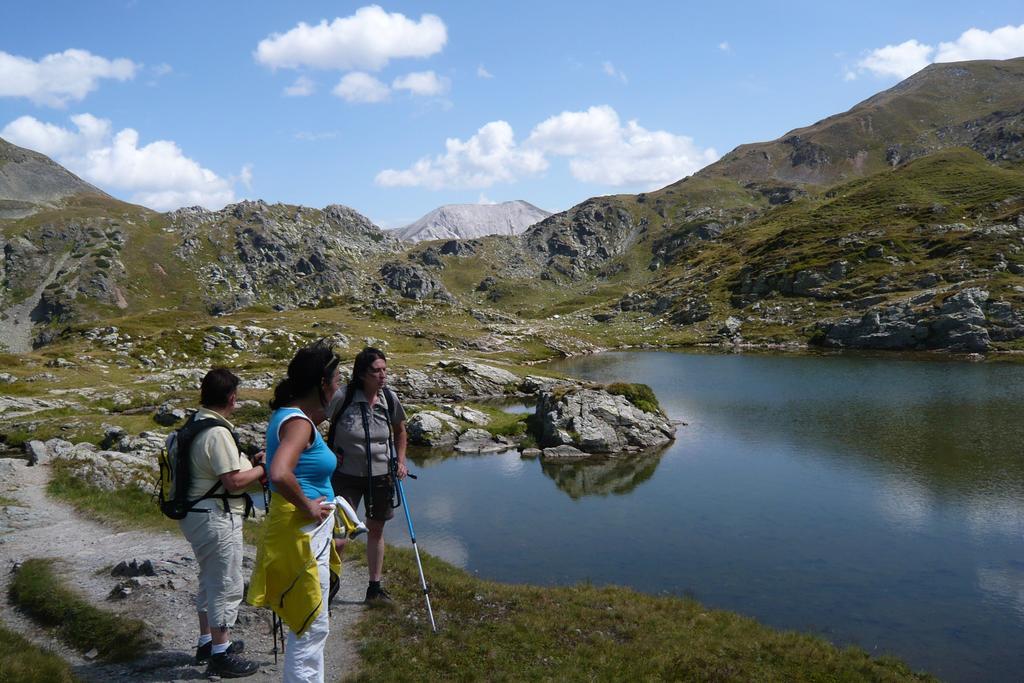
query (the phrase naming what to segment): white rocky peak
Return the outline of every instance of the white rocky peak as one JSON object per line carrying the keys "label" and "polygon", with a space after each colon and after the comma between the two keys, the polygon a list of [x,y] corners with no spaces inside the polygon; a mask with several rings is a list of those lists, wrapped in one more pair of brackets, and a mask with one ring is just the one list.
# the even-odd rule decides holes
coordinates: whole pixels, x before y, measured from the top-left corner
{"label": "white rocky peak", "polygon": [[402,239],[415,242],[442,239],[468,239],[491,235],[518,235],[532,225],[551,215],[551,213],[522,200],[515,200],[496,204],[456,204],[442,206],[430,212],[415,222],[394,232]]}

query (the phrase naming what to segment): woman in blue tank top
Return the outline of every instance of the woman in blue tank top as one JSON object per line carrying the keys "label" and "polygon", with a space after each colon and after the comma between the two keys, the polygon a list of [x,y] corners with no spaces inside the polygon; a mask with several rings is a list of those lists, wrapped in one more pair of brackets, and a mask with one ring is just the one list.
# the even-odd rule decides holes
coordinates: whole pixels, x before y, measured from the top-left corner
{"label": "woman in blue tank top", "polygon": [[299,350],[289,365],[287,377],[276,387],[267,432],[266,460],[272,496],[267,525],[250,588],[251,603],[271,606],[289,628],[283,674],[285,681],[323,680],[323,650],[328,632],[328,608],[331,569],[340,570],[340,563],[332,539],[334,494],[330,480],[338,462],[315,426],[324,421],[327,405],[339,387],[339,359],[325,343],[319,342]]}

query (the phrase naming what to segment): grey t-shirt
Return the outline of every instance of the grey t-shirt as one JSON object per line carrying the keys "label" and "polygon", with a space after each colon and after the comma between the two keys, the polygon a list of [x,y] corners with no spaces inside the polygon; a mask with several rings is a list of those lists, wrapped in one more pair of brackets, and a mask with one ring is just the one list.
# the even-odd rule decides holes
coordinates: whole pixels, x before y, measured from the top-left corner
{"label": "grey t-shirt", "polygon": [[[368,401],[362,390],[357,388],[350,403],[339,417],[334,440],[330,445],[339,458],[339,471],[344,474],[365,477],[367,466],[364,424],[363,426],[361,405],[367,405]],[[388,474],[388,446],[389,428],[387,408],[383,389],[378,395],[369,418],[372,468],[372,476]],[[393,392],[389,392],[392,402],[393,420],[394,426],[405,421],[406,415],[404,409]],[[344,400],[347,387],[343,386],[332,398],[327,414],[332,418]]]}

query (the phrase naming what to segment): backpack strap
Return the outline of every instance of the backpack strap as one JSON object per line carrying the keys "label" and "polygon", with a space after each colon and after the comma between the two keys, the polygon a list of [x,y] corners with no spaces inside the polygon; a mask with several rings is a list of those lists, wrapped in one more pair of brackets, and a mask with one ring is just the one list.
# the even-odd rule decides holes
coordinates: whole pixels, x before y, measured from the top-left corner
{"label": "backpack strap", "polygon": [[353,393],[346,384],[345,391],[345,395],[341,404],[331,417],[327,440],[328,447],[338,456],[342,455],[335,451],[335,447],[334,443],[339,420],[345,410],[351,403]]}

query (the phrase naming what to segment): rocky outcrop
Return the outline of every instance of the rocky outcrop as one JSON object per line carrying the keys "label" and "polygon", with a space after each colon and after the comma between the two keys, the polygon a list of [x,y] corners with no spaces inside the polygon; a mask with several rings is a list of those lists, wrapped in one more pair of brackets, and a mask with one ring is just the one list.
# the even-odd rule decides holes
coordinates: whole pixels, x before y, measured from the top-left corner
{"label": "rocky outcrop", "polygon": [[968,288],[942,300],[935,292],[926,292],[897,303],[872,309],[862,315],[820,325],[814,341],[823,346],[834,348],[889,349],[909,350],[918,349],[940,349],[969,352],[985,352],[990,350],[993,339],[1005,341],[1024,337],[1024,314],[1006,302],[989,302],[989,292],[979,288]]}
{"label": "rocky outcrop", "polygon": [[632,404],[624,397],[598,389],[581,389],[564,393],[542,392],[536,411],[541,427],[540,442],[545,447],[568,445],[589,453],[636,452],[668,444],[674,437],[675,429],[663,414],[646,412]]}
{"label": "rocky outcrop", "polygon": [[428,299],[439,300],[454,304],[455,300],[442,283],[419,266],[394,262],[388,262],[381,267],[380,274],[384,282],[389,288],[398,292],[402,297],[418,301]]}
{"label": "rocky outcrop", "polygon": [[554,215],[535,225],[524,233],[523,241],[527,251],[539,259],[545,270],[543,276],[550,278],[564,276],[574,279],[582,278],[587,272],[628,251],[647,227],[647,218],[634,219],[632,213],[613,199],[595,197],[567,211]]}
{"label": "rocky outcrop", "polygon": [[407,422],[407,433],[411,444],[437,448],[455,445],[459,435],[460,425],[455,419],[444,413],[429,410],[416,413]]}
{"label": "rocky outcrop", "polygon": [[44,443],[44,457],[52,463],[60,461],[68,468],[71,475],[90,485],[105,491],[113,491],[129,487],[134,487],[151,494],[156,494],[156,485],[159,469],[155,458],[136,454],[97,449],[94,445],[86,443],[73,444],[59,439],[52,439]]}
{"label": "rocky outcrop", "polygon": [[68,197],[82,194],[107,197],[102,191],[77,177],[42,154],[14,145],[0,138],[0,218],[19,218],[29,215],[42,208],[55,206]]}
{"label": "rocky outcrop", "polygon": [[424,370],[411,369],[390,379],[390,383],[404,398],[418,400],[440,398],[457,401],[472,398],[494,398],[523,393],[533,393],[545,384],[544,379],[550,380],[549,385],[553,385],[557,380],[542,378],[524,379],[506,370],[485,364],[468,361],[442,360],[428,365]]}

